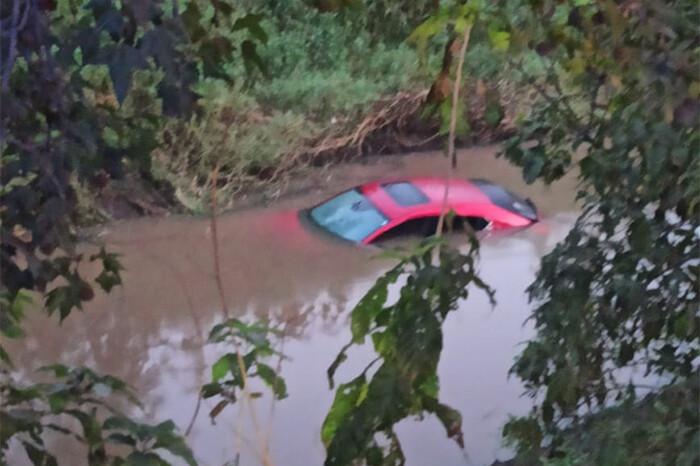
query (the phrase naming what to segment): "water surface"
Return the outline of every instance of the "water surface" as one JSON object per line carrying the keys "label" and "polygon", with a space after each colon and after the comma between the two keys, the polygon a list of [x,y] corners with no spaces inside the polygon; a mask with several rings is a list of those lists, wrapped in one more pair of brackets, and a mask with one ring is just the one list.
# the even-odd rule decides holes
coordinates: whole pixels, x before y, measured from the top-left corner
{"label": "water surface", "polygon": [[[445,175],[447,161],[438,153],[422,153],[378,158],[369,163],[340,166],[324,171],[305,195],[287,199],[271,207],[224,214],[218,220],[219,254],[226,302],[231,314],[285,323],[284,353],[290,358],[281,365],[290,397],[276,404],[271,417],[269,395],[255,401],[262,434],[269,437],[274,465],[318,465],[324,461],[319,429],[334,397],[326,382],[326,369],[349,338],[348,317],[353,305],[391,262],[373,259],[377,249],[350,245],[303,232],[288,212],[311,205],[359,183],[388,177]],[[153,422],[172,418],[183,432],[189,424],[196,406],[198,386],[210,380],[209,366],[220,356],[223,349],[203,344],[209,329],[223,318],[222,305],[214,280],[210,223],[206,219],[162,218],[134,220],[105,226],[99,237],[112,250],[122,254],[124,284],[108,295],[101,294],[58,327],[55,320],[36,314],[27,321],[28,338],[9,347],[16,364],[25,374],[42,365],[55,362],[89,366],[129,381],[145,407],[137,416]],[[550,187],[523,183],[519,170],[494,157],[496,146],[460,151],[457,176],[488,178],[521,195],[531,197],[546,217],[540,225],[517,233],[493,235],[482,240],[481,274],[496,291],[497,306],[491,307],[485,294],[476,291],[445,324],[445,346],[439,368],[442,400],[463,412],[466,452],[461,452],[434,418],[401,422],[397,429],[410,465],[486,464],[509,456],[501,447],[500,429],[509,414],[524,413],[529,405],[518,382],[506,377],[519,346],[533,332],[524,322],[530,310],[524,291],[533,278],[541,256],[566,234],[573,221],[573,178]],[[201,465],[221,465],[235,458],[238,406],[228,407],[213,426],[207,414],[216,402],[204,401],[188,439]],[[337,375],[338,382],[351,379],[371,355],[366,348],[355,351]],[[61,464],[79,464],[79,448],[60,439]],[[244,424],[245,445],[258,442],[248,414]],[[243,451],[242,464],[259,464],[259,459],[248,446]]]}

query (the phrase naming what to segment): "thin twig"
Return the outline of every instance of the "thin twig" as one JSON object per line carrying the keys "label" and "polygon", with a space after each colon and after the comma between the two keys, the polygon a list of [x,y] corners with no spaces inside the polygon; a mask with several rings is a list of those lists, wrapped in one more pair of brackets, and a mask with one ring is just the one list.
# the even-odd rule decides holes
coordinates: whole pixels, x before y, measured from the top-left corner
{"label": "thin twig", "polygon": [[[155,261],[159,262],[169,269],[171,274],[179,283],[188,306],[188,310],[193,320],[200,349],[200,367],[204,367],[205,363],[203,351],[204,342],[202,338],[202,328],[201,323],[197,315],[196,309],[193,298],[188,290],[186,280],[173,264],[161,258],[154,254],[145,253],[146,257],[150,257]],[[198,396],[195,409],[185,432],[184,437],[188,438],[193,428],[201,407],[202,399],[201,390],[198,390]],[[202,386],[201,371],[199,371],[200,380],[198,386]]]}
{"label": "thin twig", "polygon": [[214,267],[215,278],[222,305],[224,315],[226,319],[230,319],[230,313],[228,307],[222,282],[220,266],[217,227],[217,191],[218,175],[220,167],[220,157],[218,157],[212,174],[211,213],[211,227],[213,251]]}
{"label": "thin twig", "polygon": [[471,24],[467,24],[460,49],[455,81],[453,88],[451,118],[448,139],[448,150],[447,154],[448,162],[448,168],[447,175],[440,214],[436,231],[436,237],[440,237],[442,233],[447,209],[449,189],[455,159],[455,139],[459,93],[460,88],[465,55],[470,36]]}
{"label": "thin twig", "polygon": [[8,56],[5,64],[5,68],[2,73],[2,87],[7,88],[11,71],[13,67],[16,53],[16,43],[18,32],[19,6],[20,0],[13,0],[13,6],[10,32],[10,38],[8,46]]}
{"label": "thin twig", "polygon": [[276,399],[275,392],[277,388],[278,381],[281,370],[282,362],[284,358],[284,348],[289,321],[286,321],[281,337],[282,338],[280,346],[279,355],[275,371],[275,378],[272,385],[272,399],[268,421],[266,442],[263,447],[264,457],[269,460],[270,450],[269,452],[270,439],[272,431],[272,421],[273,421],[276,404]]}
{"label": "thin twig", "polygon": [[[221,275],[219,256],[217,222],[217,189],[218,175],[220,167],[220,155],[216,161],[212,176],[211,209],[211,225],[214,261],[214,267],[215,279],[222,304],[223,311],[226,319],[230,319],[230,314],[225,295]],[[261,448],[264,444],[264,436],[260,428],[255,409],[252,400],[249,395],[249,387],[246,366],[241,353],[240,345],[234,339],[234,344],[236,351],[236,356],[243,383],[243,400],[241,401],[239,422],[238,429],[238,453],[240,453],[240,440],[242,437],[242,424],[243,404],[248,401],[252,422],[257,433]],[[269,455],[263,453],[263,464],[266,466],[271,466]]]}

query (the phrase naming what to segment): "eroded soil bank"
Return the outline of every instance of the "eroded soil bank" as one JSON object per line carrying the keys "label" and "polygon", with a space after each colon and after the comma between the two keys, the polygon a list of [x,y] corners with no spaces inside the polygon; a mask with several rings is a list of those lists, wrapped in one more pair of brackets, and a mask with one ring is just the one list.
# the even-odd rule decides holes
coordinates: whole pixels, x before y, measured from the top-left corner
{"label": "eroded soil bank", "polygon": [[[375,103],[364,117],[359,120],[329,124],[325,130],[310,139],[302,139],[290,147],[285,147],[270,164],[240,173],[238,168],[227,164],[228,155],[222,152],[217,175],[217,185],[220,208],[224,210],[235,210],[266,205],[286,198],[298,196],[323,185],[329,171],[335,173],[346,169],[352,172],[355,166],[375,165],[387,156],[393,162],[397,157],[442,148],[445,139],[439,136],[440,125],[436,115],[425,115],[425,101],[428,90],[411,92],[403,92]],[[190,171],[168,166],[168,160],[178,156],[167,151],[177,152],[178,147],[157,149],[152,155],[156,161],[163,160],[170,169],[160,176],[128,169],[117,179],[100,172],[83,193],[92,211],[84,216],[94,221],[120,220],[145,216],[161,216],[174,213],[201,213],[208,210],[214,164],[209,168],[206,177],[194,176]],[[469,136],[456,140],[459,146],[477,148],[497,142],[512,134],[516,109],[514,104],[502,104],[503,113],[498,123],[492,124],[486,122],[486,99],[474,90],[467,102],[469,110]],[[234,127],[250,116],[224,112],[218,117],[226,124]],[[512,103],[517,99],[501,97]]]}

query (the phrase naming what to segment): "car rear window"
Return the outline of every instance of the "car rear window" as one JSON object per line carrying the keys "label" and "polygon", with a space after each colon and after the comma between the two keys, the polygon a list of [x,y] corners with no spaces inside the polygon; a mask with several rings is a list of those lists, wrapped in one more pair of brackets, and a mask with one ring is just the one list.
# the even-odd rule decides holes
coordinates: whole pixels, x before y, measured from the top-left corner
{"label": "car rear window", "polygon": [[495,205],[520,215],[533,221],[537,221],[537,210],[532,202],[528,200],[524,200],[511,192],[500,186],[485,180],[478,179],[469,180],[482,191]]}
{"label": "car rear window", "polygon": [[428,203],[429,201],[426,195],[415,186],[409,182],[395,182],[391,183],[386,183],[381,186],[399,206],[408,207]]}

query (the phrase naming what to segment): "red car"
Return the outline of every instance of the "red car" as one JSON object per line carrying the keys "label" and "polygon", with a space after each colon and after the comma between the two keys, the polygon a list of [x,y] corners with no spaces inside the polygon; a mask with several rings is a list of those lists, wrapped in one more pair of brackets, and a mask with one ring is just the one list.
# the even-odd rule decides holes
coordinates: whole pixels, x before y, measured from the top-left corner
{"label": "red car", "polygon": [[[434,233],[442,207],[446,180],[441,178],[412,178],[408,179],[367,183],[342,193],[316,206],[301,213],[301,218],[322,230],[349,241],[364,244],[408,233],[428,236]],[[467,222],[475,231],[526,227],[538,221],[539,217],[535,205],[528,199],[523,199],[496,184],[480,179],[453,179],[450,183],[446,209],[455,211],[459,222]]]}

